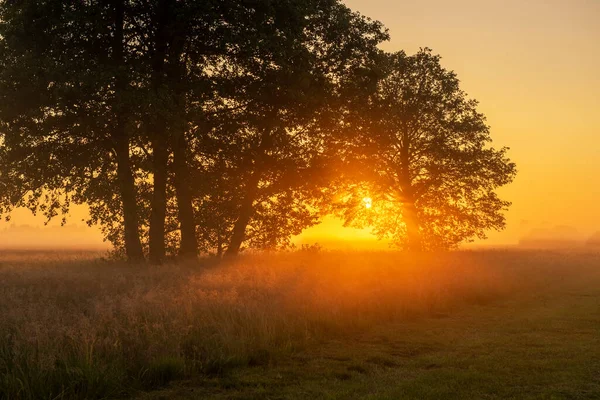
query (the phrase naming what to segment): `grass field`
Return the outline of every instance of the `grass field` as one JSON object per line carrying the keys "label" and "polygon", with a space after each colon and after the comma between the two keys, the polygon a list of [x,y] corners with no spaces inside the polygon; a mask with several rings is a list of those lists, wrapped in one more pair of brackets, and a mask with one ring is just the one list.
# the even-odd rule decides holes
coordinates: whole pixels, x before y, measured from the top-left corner
{"label": "grass field", "polygon": [[0,397],[10,399],[42,399],[136,397],[142,399],[335,399],[512,398],[569,399],[600,398],[600,253],[492,251],[478,251],[414,257],[389,252],[355,253],[303,252],[241,257],[231,262],[135,267],[97,258],[94,253],[2,253],[0,257]]}

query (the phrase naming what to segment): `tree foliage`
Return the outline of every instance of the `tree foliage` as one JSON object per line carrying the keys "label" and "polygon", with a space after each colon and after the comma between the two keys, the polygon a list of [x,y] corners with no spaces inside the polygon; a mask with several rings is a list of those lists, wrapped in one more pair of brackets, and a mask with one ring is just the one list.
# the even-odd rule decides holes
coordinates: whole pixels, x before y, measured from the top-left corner
{"label": "tree foliage", "polygon": [[[505,222],[504,212],[510,204],[497,196],[496,189],[511,182],[516,173],[515,166],[506,156],[507,148],[494,149],[491,145],[490,130],[485,121],[484,115],[477,111],[477,101],[470,99],[460,88],[456,74],[442,67],[439,56],[427,49],[423,49],[411,57],[402,52],[387,55],[380,64],[382,76],[373,92],[360,100],[361,107],[356,107],[345,114],[340,147],[345,150],[346,171],[353,171],[353,181],[347,185],[338,199],[337,210],[351,224],[372,226],[379,237],[392,239],[398,245],[415,249],[452,248],[475,237],[484,238],[486,229],[503,229]],[[368,208],[363,205],[363,197],[372,198],[372,207]]]}
{"label": "tree foliage", "polygon": [[[350,223],[374,226],[377,234],[414,247],[446,248],[504,225],[503,212],[509,204],[496,197],[495,189],[511,181],[516,169],[503,150],[490,147],[489,130],[482,115],[460,89],[456,75],[442,68],[439,58],[426,49],[413,56],[382,53],[377,46],[389,36],[382,25],[348,9],[340,0],[205,0],[156,0],[10,1],[0,1],[0,186],[0,211],[7,216],[13,208],[25,206],[50,218],[67,217],[71,204],[86,204],[90,210],[89,225],[99,225],[105,237],[134,262],[147,256],[157,264],[169,255],[195,256],[199,253],[236,254],[243,248],[275,249],[290,246],[292,236],[319,222],[320,216],[331,207],[330,196],[333,192],[339,201],[332,207]],[[363,207],[365,196],[372,198],[372,208]]]}

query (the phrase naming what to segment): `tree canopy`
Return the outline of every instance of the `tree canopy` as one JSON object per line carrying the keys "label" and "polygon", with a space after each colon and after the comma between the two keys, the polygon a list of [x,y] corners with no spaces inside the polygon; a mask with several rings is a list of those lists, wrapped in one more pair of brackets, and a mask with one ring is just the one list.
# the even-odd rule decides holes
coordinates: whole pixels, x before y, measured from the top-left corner
{"label": "tree canopy", "polygon": [[[506,158],[506,149],[494,150],[484,117],[460,89],[456,75],[440,66],[440,58],[427,49],[409,57],[405,53],[385,54],[377,46],[389,37],[383,25],[348,9],[340,0],[232,1],[121,0],[72,2],[23,0],[0,2],[0,183],[0,210],[7,216],[14,207],[25,206],[50,218],[68,215],[71,204],[87,204],[90,210],[89,224],[99,224],[107,240],[132,261],[162,262],[168,255],[196,256],[200,253],[236,254],[245,247],[265,249],[288,247],[292,236],[313,225],[329,210],[344,215],[347,223],[373,226],[376,234],[415,249],[448,248],[504,226],[504,212],[510,203],[498,199],[495,189],[512,181],[516,167]],[[361,207],[365,196],[371,198],[372,208]]]}
{"label": "tree canopy", "polygon": [[[515,165],[506,156],[507,148],[494,149],[491,145],[490,130],[485,121],[484,115],[477,111],[477,101],[470,99],[460,88],[456,74],[442,67],[440,56],[434,55],[430,49],[423,49],[411,56],[401,52],[387,55],[381,63],[381,77],[374,91],[367,97],[360,99],[361,105],[346,113],[340,147],[346,149],[346,168],[355,179],[345,186],[347,192],[338,200],[337,209],[345,218],[347,223],[373,227],[378,236],[392,239],[397,245],[417,250],[451,248],[474,237],[485,238],[486,229],[503,229],[505,222],[504,213],[510,204],[497,196],[495,189],[511,182],[516,172]],[[366,196],[372,205],[368,208],[361,203]]]}

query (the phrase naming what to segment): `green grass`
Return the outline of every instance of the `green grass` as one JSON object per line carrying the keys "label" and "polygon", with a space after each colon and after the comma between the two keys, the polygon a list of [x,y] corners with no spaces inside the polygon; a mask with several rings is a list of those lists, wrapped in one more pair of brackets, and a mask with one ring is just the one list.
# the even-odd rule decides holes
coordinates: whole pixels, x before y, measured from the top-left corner
{"label": "green grass", "polygon": [[143,395],[144,399],[176,398],[189,399],[498,399],[600,399],[600,278],[583,270],[582,280],[568,281],[561,288],[539,288],[535,291],[485,305],[474,305],[450,314],[376,326],[363,333],[319,342],[268,367],[238,369],[219,377],[200,377],[159,392]]}
{"label": "green grass", "polygon": [[393,253],[292,253],[264,256],[249,256],[224,265],[171,265],[159,268],[137,267],[89,259],[0,256],[0,397],[10,399],[93,398],[136,397],[142,399],[433,399],[521,398],[550,399],[600,398],[600,254],[536,252],[461,252],[416,259]]}

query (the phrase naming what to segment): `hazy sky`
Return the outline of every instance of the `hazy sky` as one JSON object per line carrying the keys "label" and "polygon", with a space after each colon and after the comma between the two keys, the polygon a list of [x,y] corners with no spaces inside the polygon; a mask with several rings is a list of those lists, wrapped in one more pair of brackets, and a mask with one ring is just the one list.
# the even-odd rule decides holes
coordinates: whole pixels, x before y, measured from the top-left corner
{"label": "hazy sky", "polygon": [[[464,90],[480,101],[480,110],[487,116],[496,146],[510,146],[510,156],[517,164],[519,172],[515,183],[501,190],[503,197],[513,202],[508,218],[508,228],[500,233],[491,233],[489,244],[510,243],[534,230],[545,230],[584,237],[600,228],[600,0],[428,0],[399,1],[395,0],[346,0],[346,4],[353,9],[382,22],[389,28],[392,40],[382,46],[389,51],[403,50],[413,53],[421,47],[429,47],[443,56],[443,66],[457,72]],[[335,221],[328,221],[325,225],[309,230],[304,236],[307,241],[323,236],[360,237],[353,231],[343,231]],[[19,211],[12,220],[15,224],[40,222]],[[75,212],[75,221],[81,220],[81,212]],[[574,229],[557,229],[556,226],[566,226]],[[2,222],[0,230],[8,225]]]}

